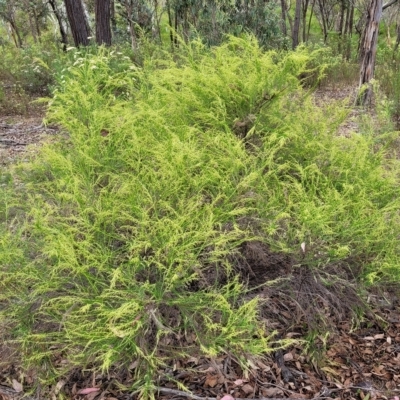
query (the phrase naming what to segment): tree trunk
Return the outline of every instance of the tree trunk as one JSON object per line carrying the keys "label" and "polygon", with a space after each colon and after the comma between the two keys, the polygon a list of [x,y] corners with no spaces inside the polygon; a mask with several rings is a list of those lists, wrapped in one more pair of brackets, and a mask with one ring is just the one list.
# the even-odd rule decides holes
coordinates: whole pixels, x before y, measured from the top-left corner
{"label": "tree trunk", "polygon": [[41,34],[39,20],[37,12],[35,7],[33,7],[33,16],[35,24],[35,25],[37,36],[39,43],[41,43]]}
{"label": "tree trunk", "polygon": [[309,4],[309,0],[304,0],[303,4],[302,15],[302,37],[304,44],[307,40],[307,13]]}
{"label": "tree trunk", "polygon": [[21,36],[19,32],[19,30],[13,18],[12,17],[9,21],[12,31],[16,38],[15,41],[16,45],[17,43],[17,47],[23,48],[23,44]]}
{"label": "tree trunk", "polygon": [[345,57],[347,61],[350,60],[351,56],[351,39],[353,31],[354,15],[354,5],[351,1],[347,10],[345,27],[346,45],[346,52]]}
{"label": "tree trunk", "polygon": [[374,75],[374,71],[378,39],[379,25],[382,15],[382,9],[383,5],[382,0],[371,0],[368,11],[364,37],[360,50],[360,56],[361,62],[359,87],[361,89],[363,85],[367,84],[367,88],[361,93],[358,99],[358,103],[363,105],[371,101],[372,91],[371,81]]}
{"label": "tree trunk", "polygon": [[298,46],[299,42],[299,38],[300,24],[301,16],[302,0],[296,0],[295,16],[292,34],[292,48],[293,50]]}
{"label": "tree trunk", "polygon": [[35,26],[32,18],[31,9],[29,0],[25,0],[24,5],[25,8],[28,16],[29,26],[34,42],[35,43],[37,43],[37,38]]}
{"label": "tree trunk", "polygon": [[286,20],[286,4],[285,0],[281,0],[281,17],[282,19],[281,24],[281,28],[283,36],[287,37]]}
{"label": "tree trunk", "polygon": [[311,9],[309,19],[307,33],[306,41],[307,43],[310,33],[311,24],[314,10],[315,2],[315,0],[313,0],[311,7]]}
{"label": "tree trunk", "polygon": [[394,48],[394,52],[397,52],[398,49],[400,44],[400,24],[397,24],[396,31],[396,43]]}
{"label": "tree trunk", "polygon": [[111,28],[110,24],[111,16],[111,5],[110,0],[96,0],[95,5],[95,13],[96,35],[96,44],[101,45],[111,46]]}
{"label": "tree trunk", "polygon": [[57,20],[59,26],[59,30],[61,37],[61,42],[63,45],[63,51],[65,52],[67,48],[68,43],[68,39],[66,31],[65,31],[61,15],[57,7],[55,0],[49,0],[49,3]]}
{"label": "tree trunk", "polygon": [[137,21],[137,11],[138,5],[137,7],[137,2],[133,0],[130,0],[125,2],[125,8],[126,16],[129,28],[129,31],[131,39],[131,46],[134,52],[135,50],[136,52],[138,45],[136,35],[135,25],[135,21]]}
{"label": "tree trunk", "polygon": [[110,7],[110,17],[112,29],[113,32],[115,33],[117,29],[117,24],[115,12],[115,0],[111,0]]}
{"label": "tree trunk", "polygon": [[345,18],[346,4],[346,0],[341,0],[340,5],[340,10],[339,25],[337,30],[338,36],[338,49],[339,55],[342,51],[343,33],[343,30],[345,22],[344,23]]}
{"label": "tree trunk", "polygon": [[173,48],[174,44],[174,36],[175,34],[172,22],[172,17],[171,8],[169,0],[166,0],[167,10],[168,18],[168,22],[169,26],[170,34],[171,47]]}
{"label": "tree trunk", "polygon": [[323,0],[318,0],[318,3],[321,15],[321,21],[324,39],[324,43],[326,43],[327,39],[328,33],[327,21],[325,13],[325,9],[324,5]]}
{"label": "tree trunk", "polygon": [[85,15],[83,6],[81,0],[65,0],[65,5],[70,26],[75,45],[76,47],[89,45],[90,29]]}

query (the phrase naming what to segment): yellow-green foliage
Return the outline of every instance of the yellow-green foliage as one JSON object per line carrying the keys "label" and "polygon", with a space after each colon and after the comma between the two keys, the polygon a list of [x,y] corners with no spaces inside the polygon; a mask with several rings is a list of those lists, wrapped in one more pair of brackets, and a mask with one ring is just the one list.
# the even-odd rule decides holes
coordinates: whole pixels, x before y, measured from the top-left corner
{"label": "yellow-green foliage", "polygon": [[[230,38],[223,46],[208,50],[195,41],[176,54],[146,59],[143,68],[137,68],[128,60],[101,49],[97,55],[76,54],[76,62],[59,76],[59,84],[49,108],[48,119],[62,125],[69,135],[43,148],[33,162],[20,168],[14,195],[0,200],[0,215],[8,227],[0,240],[0,280],[1,320],[23,347],[26,359],[33,363],[51,363],[61,355],[70,362],[64,370],[76,365],[104,369],[138,360],[136,389],[150,396],[153,374],[174,355],[184,356],[199,349],[209,355],[228,351],[240,358],[244,353],[260,354],[271,349],[269,331],[258,318],[260,300],[243,296],[247,286],[234,273],[228,257],[244,241],[257,238],[277,249],[298,254],[303,241],[308,251],[305,262],[322,267],[330,262],[359,256],[365,261],[366,277],[375,278],[398,274],[398,181],[373,136],[354,135],[348,138],[336,136],[336,128],[346,115],[340,106],[317,111],[301,88],[298,77],[311,65],[316,66],[320,53],[301,48],[289,54],[263,53],[253,38]],[[252,120],[241,138],[235,129]],[[64,372],[53,365],[52,375]]]}

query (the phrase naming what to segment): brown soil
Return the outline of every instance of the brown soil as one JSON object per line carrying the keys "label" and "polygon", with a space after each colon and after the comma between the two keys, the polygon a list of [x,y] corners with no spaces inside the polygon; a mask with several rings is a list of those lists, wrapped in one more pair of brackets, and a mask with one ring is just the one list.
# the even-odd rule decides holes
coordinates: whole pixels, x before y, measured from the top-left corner
{"label": "brown soil", "polygon": [[[340,265],[332,265],[318,272],[304,264],[300,254],[298,258],[274,252],[264,243],[254,241],[243,244],[235,258],[235,268],[242,280],[251,289],[246,296],[258,296],[263,300],[260,315],[268,332],[275,332],[275,339],[299,340],[283,350],[278,348],[271,350],[261,359],[247,358],[247,371],[240,367],[239,362],[228,353],[212,359],[195,355],[188,359],[176,359],[160,370],[154,385],[158,390],[156,397],[160,399],[184,398],[203,399],[219,399],[227,393],[237,399],[252,398],[333,399],[386,399],[400,393],[400,306],[397,289],[384,288],[360,296],[355,287],[356,264],[351,260]],[[129,387],[134,381],[137,364],[134,359],[129,367],[116,368],[104,374],[76,370],[52,387],[40,387],[35,371],[21,368],[18,355],[8,344],[0,346],[0,399],[59,399],[62,392],[65,399],[109,400],[137,398],[129,392]],[[57,132],[57,128],[45,127],[42,122],[42,114],[31,116],[0,116],[0,164],[4,166],[23,160],[44,140]],[[315,99],[316,103],[349,96],[352,90],[344,89],[339,93],[331,93],[325,88],[323,92],[317,93]],[[350,119],[355,115],[350,114],[349,121],[342,134],[357,129],[357,124]],[[192,394],[181,392],[178,383],[186,386]],[[335,284],[326,285],[328,276],[330,281]],[[34,393],[28,394],[35,387]]]}

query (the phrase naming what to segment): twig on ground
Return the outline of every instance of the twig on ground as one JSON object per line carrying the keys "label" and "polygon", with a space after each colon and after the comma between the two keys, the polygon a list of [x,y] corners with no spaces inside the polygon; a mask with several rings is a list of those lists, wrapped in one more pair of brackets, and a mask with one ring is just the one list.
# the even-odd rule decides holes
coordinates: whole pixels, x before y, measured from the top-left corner
{"label": "twig on ground", "polygon": [[[24,395],[24,392],[18,392],[8,386],[0,385],[0,394],[3,398],[3,396],[7,396],[7,398],[15,399],[22,398]],[[36,398],[29,396],[24,397],[24,400],[36,400]]]}
{"label": "twig on ground", "polygon": [[[203,397],[195,395],[191,393],[178,390],[174,389],[160,387],[156,387],[156,389],[159,393],[168,394],[185,397],[195,400],[219,400],[215,397]],[[245,398],[233,398],[236,400],[286,400],[289,398],[274,398],[258,397],[257,399]],[[327,399],[330,397],[322,396],[318,396],[311,399],[309,400],[318,400]],[[304,398],[290,398],[290,400],[304,400]]]}

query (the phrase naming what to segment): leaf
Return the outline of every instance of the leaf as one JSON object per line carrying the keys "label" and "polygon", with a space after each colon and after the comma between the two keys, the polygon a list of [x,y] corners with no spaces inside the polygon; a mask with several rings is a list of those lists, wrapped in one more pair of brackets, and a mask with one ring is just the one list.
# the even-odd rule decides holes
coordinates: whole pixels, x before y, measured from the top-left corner
{"label": "leaf", "polygon": [[97,392],[101,389],[97,388],[91,387],[93,388],[87,388],[81,389],[76,393],[81,395],[85,395],[95,392]]}
{"label": "leaf", "polygon": [[234,397],[233,397],[230,395],[225,395],[219,400],[235,400]]}
{"label": "leaf", "polygon": [[262,391],[264,396],[267,397],[279,397],[283,395],[283,391],[279,388],[273,387],[269,387],[271,388],[263,388]]}
{"label": "leaf", "polygon": [[254,392],[254,390],[253,386],[249,384],[245,384],[245,385],[241,387],[241,390],[247,395]]}
{"label": "leaf", "polygon": [[212,388],[216,386],[218,382],[218,377],[214,375],[208,375],[205,381],[204,386],[207,386]]}
{"label": "leaf", "polygon": [[23,390],[23,385],[16,380],[14,378],[12,381],[12,386],[14,390],[18,393],[22,392]]}
{"label": "leaf", "polygon": [[284,354],[283,358],[285,362],[286,361],[290,361],[293,360],[293,354],[291,352],[287,352],[289,353]]}

